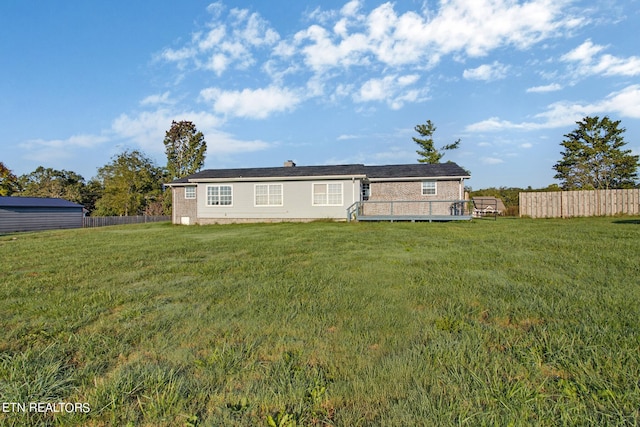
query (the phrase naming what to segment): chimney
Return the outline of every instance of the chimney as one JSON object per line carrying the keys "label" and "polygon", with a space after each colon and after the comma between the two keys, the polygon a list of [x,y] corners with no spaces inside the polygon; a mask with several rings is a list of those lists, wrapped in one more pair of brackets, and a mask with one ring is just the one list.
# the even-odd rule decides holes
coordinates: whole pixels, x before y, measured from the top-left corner
{"label": "chimney", "polygon": [[292,160],[288,160],[284,162],[284,167],[295,167],[296,165]]}

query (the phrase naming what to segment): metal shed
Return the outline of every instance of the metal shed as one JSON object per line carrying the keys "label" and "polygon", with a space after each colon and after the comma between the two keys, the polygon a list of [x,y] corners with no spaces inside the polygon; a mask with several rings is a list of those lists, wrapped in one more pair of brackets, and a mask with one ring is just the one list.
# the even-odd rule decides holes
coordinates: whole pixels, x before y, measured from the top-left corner
{"label": "metal shed", "polygon": [[66,200],[57,198],[11,197],[0,196],[0,233],[8,233],[22,231],[30,231],[73,228],[81,228],[83,224],[83,206]]}

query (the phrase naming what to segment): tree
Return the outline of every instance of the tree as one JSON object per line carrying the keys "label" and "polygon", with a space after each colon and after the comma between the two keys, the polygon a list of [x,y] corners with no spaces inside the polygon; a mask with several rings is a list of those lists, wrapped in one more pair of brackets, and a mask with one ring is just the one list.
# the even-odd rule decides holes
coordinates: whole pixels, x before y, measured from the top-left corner
{"label": "tree", "polygon": [[60,198],[84,205],[85,199],[85,182],[82,176],[74,172],[63,170],[57,170],[50,168],[46,168],[39,166],[35,171],[27,175],[19,176],[20,196]]}
{"label": "tree", "polygon": [[94,212],[96,209],[96,203],[101,199],[104,192],[104,188],[102,182],[96,177],[89,180],[85,187],[85,194],[83,200],[83,206],[90,212]]}
{"label": "tree", "polygon": [[566,138],[561,144],[566,150],[561,152],[563,158],[552,167],[558,173],[553,177],[561,181],[561,187],[565,190],[592,189],[631,188],[635,185],[640,156],[631,154],[631,150],[624,150],[625,142],[623,136],[626,129],[619,127],[620,121],[612,121],[608,117],[600,118],[596,116],[583,118],[578,124],[578,128],[563,136]]}
{"label": "tree", "polygon": [[96,215],[108,216],[113,215],[123,216],[143,214],[146,208],[160,197],[163,178],[162,170],[154,165],[152,161],[139,151],[126,151],[119,155],[113,157],[110,163],[98,169],[97,179],[102,185],[102,197],[96,201]]}
{"label": "tree", "polygon": [[0,196],[9,196],[16,191],[18,183],[17,181],[17,177],[13,174],[11,170],[6,167],[3,162],[0,162]]}
{"label": "tree", "polygon": [[459,147],[460,139],[451,144],[443,146],[439,149],[436,149],[434,143],[433,138],[436,128],[430,120],[427,120],[426,124],[417,125],[414,129],[422,138],[412,137],[413,141],[419,145],[420,149],[415,152],[421,157],[418,158],[418,162],[423,163],[431,163],[429,164],[439,163],[446,151],[456,149]]}
{"label": "tree", "polygon": [[199,171],[203,166],[207,147],[202,132],[197,131],[196,127],[191,121],[172,121],[171,129],[166,132],[164,141],[166,156],[167,154],[167,168],[169,180],[180,178]]}

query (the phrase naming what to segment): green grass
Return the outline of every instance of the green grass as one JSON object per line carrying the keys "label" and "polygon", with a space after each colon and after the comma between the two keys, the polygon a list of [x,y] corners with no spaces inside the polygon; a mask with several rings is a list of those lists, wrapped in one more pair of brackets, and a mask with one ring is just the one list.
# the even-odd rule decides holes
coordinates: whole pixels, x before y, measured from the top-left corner
{"label": "green grass", "polygon": [[157,224],[0,235],[0,402],[65,402],[89,404],[89,413],[0,412],[0,425],[294,426],[309,425],[365,426],[452,425],[639,425],[640,417],[640,220],[625,217],[560,220],[499,219],[456,223],[351,223],[269,224],[186,227]]}

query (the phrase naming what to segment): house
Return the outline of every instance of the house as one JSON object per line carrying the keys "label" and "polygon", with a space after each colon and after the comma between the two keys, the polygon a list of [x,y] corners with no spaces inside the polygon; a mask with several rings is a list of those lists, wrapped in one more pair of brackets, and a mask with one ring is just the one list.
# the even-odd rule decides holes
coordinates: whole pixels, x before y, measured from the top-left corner
{"label": "house", "polygon": [[349,219],[409,219],[414,215],[420,219],[439,219],[468,219],[461,202],[464,197],[464,180],[470,178],[469,174],[455,163],[370,166],[359,164],[324,166],[297,166],[291,161],[286,161],[282,167],[204,170],[166,184],[172,191],[173,209],[172,220],[174,224],[201,224],[247,222],[308,221],[320,219],[344,220]]}
{"label": "house", "polygon": [[8,233],[22,231],[29,231],[72,228],[81,228],[83,224],[83,206],[63,199],[55,198],[21,197],[8,197],[0,196],[0,233]]}

